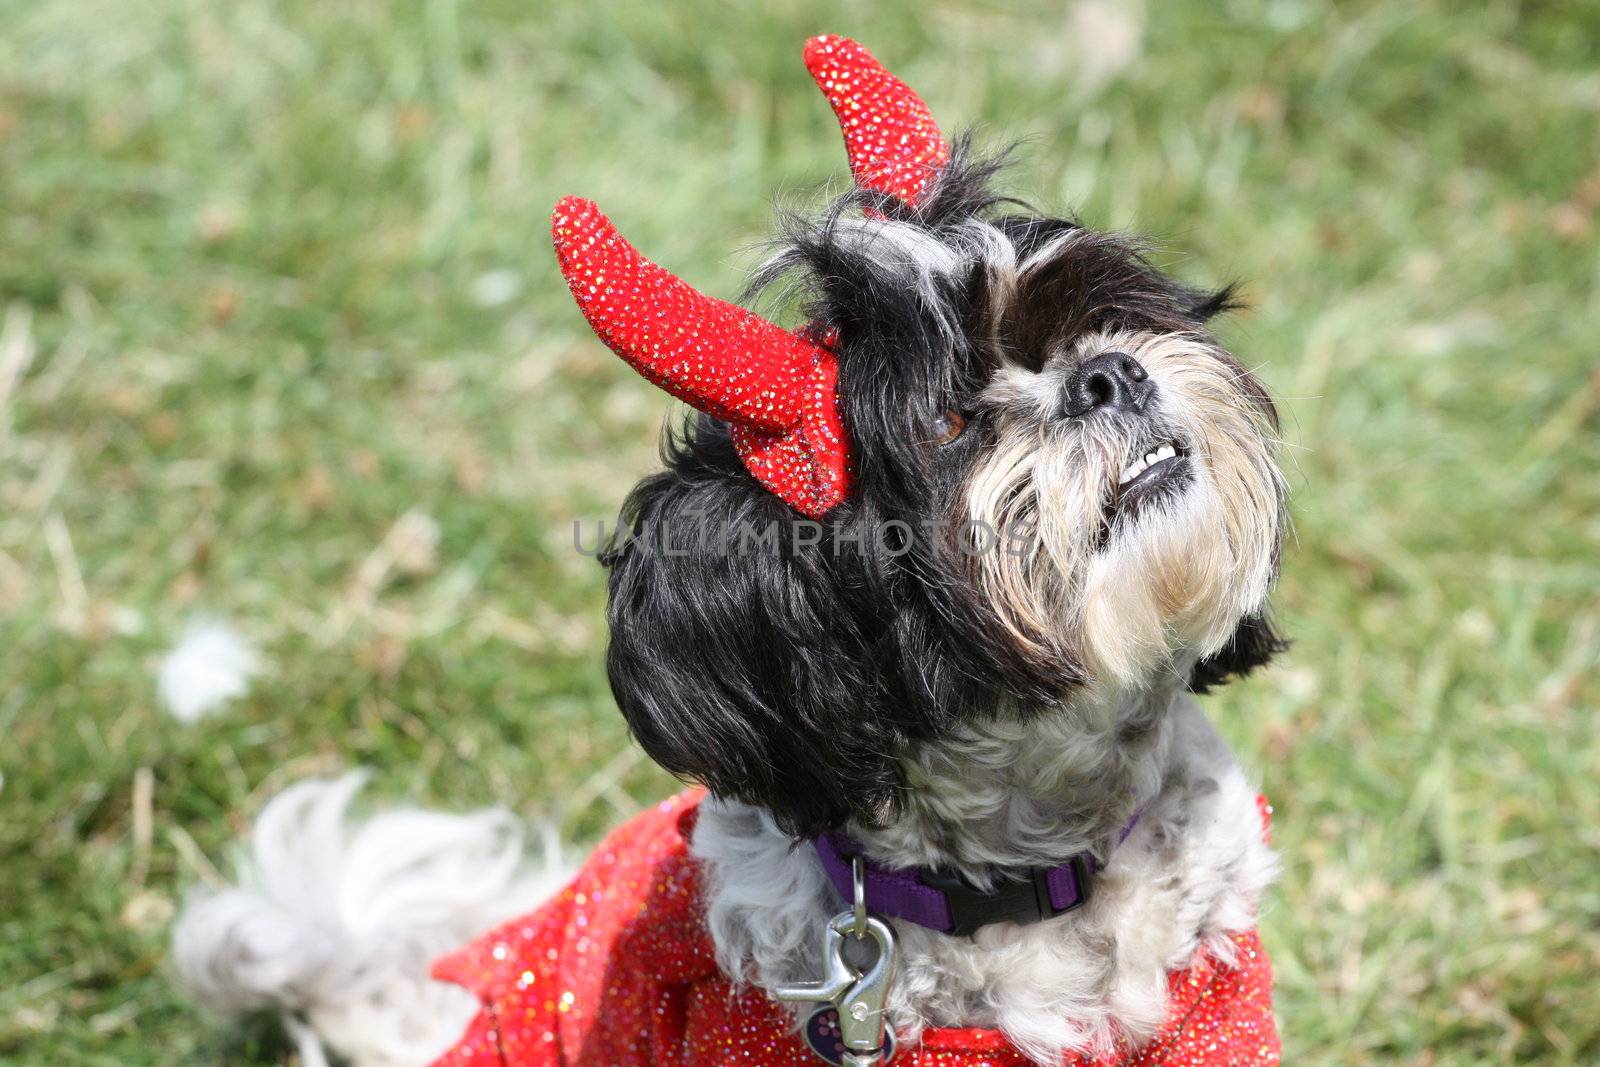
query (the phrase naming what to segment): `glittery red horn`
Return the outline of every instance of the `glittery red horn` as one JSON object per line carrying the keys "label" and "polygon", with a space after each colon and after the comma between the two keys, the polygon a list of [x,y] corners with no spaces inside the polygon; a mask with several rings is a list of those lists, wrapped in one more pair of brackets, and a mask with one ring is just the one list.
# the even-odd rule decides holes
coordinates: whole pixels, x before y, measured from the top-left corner
{"label": "glittery red horn", "polygon": [[592,202],[574,196],[559,201],[552,216],[552,233],[560,268],[582,313],[603,342],[649,380],[695,408],[730,423],[734,445],[746,468],[764,485],[805,515],[819,517],[844,498],[847,487],[847,447],[835,404],[836,360],[829,348],[785,330],[740,307],[704,295],[636,252]]}
{"label": "glittery red horn", "polygon": [[928,107],[912,90],[886,70],[863,45],[847,38],[829,35],[812,38],[805,47],[804,63],[827,98],[840,123],[852,172],[859,186],[883,192],[914,206],[928,182],[949,159],[949,149]]}

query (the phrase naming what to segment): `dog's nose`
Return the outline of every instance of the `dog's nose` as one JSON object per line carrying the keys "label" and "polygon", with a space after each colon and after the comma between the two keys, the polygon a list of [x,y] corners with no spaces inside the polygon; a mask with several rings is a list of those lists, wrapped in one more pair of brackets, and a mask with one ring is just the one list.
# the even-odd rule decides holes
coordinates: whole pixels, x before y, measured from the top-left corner
{"label": "dog's nose", "polygon": [[1078,417],[1099,409],[1142,411],[1154,391],[1154,383],[1150,382],[1148,373],[1138,361],[1126,353],[1112,352],[1089,359],[1076,368],[1068,381],[1062,411],[1066,417]]}

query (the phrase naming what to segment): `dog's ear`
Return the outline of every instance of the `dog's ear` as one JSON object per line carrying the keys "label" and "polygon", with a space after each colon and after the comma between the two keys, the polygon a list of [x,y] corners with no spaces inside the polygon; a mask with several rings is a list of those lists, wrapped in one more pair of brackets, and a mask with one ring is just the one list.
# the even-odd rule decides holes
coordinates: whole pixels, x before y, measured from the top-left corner
{"label": "dog's ear", "polygon": [[1188,314],[1200,323],[1209,323],[1213,318],[1246,307],[1238,294],[1239,289],[1237,283],[1228,283],[1221,288],[1214,290],[1183,287],[1183,294],[1186,298]]}
{"label": "dog's ear", "polygon": [[703,419],[687,437],[668,446],[668,469],[638,485],[625,506],[620,538],[603,558],[610,568],[608,670],[614,694],[637,740],[656,762],[681,777],[702,783],[716,793],[767,808],[785,831],[809,837],[853,817],[871,819],[889,810],[902,783],[893,754],[904,752],[908,738],[890,707],[857,611],[845,603],[832,571],[828,529],[795,514],[741,470],[724,430]]}
{"label": "dog's ear", "polygon": [[1270,661],[1273,656],[1286,650],[1290,643],[1276,632],[1268,615],[1265,611],[1244,618],[1227,644],[1216,653],[1198,662],[1191,673],[1190,690],[1202,694],[1235,678],[1243,676]]}

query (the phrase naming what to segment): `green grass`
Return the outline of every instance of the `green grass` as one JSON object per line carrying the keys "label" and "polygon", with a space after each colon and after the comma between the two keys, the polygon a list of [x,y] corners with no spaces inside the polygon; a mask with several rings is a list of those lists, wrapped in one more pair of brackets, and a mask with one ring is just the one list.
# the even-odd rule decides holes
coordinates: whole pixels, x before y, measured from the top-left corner
{"label": "green grass", "polygon": [[[995,137],[1027,136],[1015,189],[1099,225],[1150,231],[1192,280],[1245,279],[1253,306],[1225,334],[1283,399],[1297,515],[1278,604],[1297,645],[1281,665],[1210,703],[1275,802],[1285,876],[1264,920],[1292,1064],[1600,1063],[1600,751],[1595,712],[1600,693],[1600,8],[1591,3],[1272,0],[1151,2],[1138,62],[1095,88],[1079,75],[1101,44],[1058,4],[595,4],[56,0],[0,5],[0,984],[0,1062],[22,1064],[285,1063],[289,1054],[261,1033],[224,1037],[183,1005],[163,975],[165,917],[267,794],[298,776],[362,763],[376,769],[378,792],[458,806],[503,801],[585,840],[672,786],[631,750],[600,671],[602,574],[570,547],[570,520],[610,517],[629,483],[651,468],[665,402],[589,338],[552,268],[545,218],[560,193],[595,196],[642,247],[716,294],[732,295],[777,192],[800,201],[844,171],[836,130],[798,60],[805,35],[845,31],[870,43],[953,124],[977,120]],[[185,729],[157,707],[152,667],[189,617],[205,611],[236,619],[271,659],[262,682],[227,714]],[[439,523],[438,555],[363,586],[357,575],[399,517],[415,508]],[[485,275],[517,293],[485,307]]]}

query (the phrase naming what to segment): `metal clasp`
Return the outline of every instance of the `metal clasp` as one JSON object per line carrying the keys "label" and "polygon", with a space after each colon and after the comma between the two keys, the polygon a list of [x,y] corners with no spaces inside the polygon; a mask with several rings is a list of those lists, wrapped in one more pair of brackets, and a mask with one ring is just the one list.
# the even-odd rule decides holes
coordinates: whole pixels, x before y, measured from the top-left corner
{"label": "metal clasp", "polygon": [[[892,929],[884,922],[867,914],[864,899],[864,873],[860,856],[853,861],[853,908],[834,917],[828,924],[824,942],[824,976],[820,982],[774,989],[774,997],[787,1002],[830,1002],[838,1011],[840,1031],[849,1067],[874,1067],[882,1062],[886,1028],[885,1005],[895,969],[895,939]],[[877,943],[878,957],[864,973],[857,971],[844,957],[844,937],[869,937]]]}

